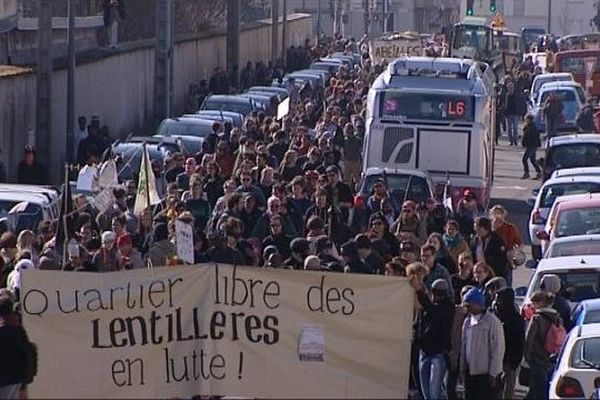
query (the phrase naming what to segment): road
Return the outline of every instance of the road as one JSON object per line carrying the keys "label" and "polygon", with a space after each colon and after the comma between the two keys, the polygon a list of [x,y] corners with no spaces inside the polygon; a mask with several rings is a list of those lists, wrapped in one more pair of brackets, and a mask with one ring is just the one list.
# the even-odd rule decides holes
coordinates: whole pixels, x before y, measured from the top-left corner
{"label": "road", "polygon": [[[492,191],[492,198],[491,205],[498,204],[503,205],[509,212],[508,219],[519,227],[526,245],[523,249],[530,259],[531,255],[530,240],[528,230],[528,220],[531,207],[527,205],[526,201],[531,195],[532,190],[538,188],[542,182],[538,180],[528,179],[524,180],[520,179],[523,174],[523,168],[521,158],[525,149],[519,146],[514,147],[508,146],[508,141],[501,138],[495,154],[495,176]],[[513,287],[527,286],[532,274],[532,270],[530,270],[522,266],[513,271]],[[527,392],[527,388],[516,384],[516,398],[524,398]],[[539,151],[538,158],[543,154]]]}
{"label": "road", "polygon": [[[495,154],[495,176],[492,191],[492,196],[491,205],[499,204],[504,206],[508,210],[509,214],[508,219],[519,227],[526,245],[523,249],[530,258],[531,254],[530,241],[528,230],[528,219],[531,208],[527,205],[526,201],[531,195],[533,189],[539,188],[540,184],[540,180],[526,179],[524,180],[520,179],[523,174],[523,168],[521,158],[525,149],[519,146],[515,147],[509,146],[507,141],[501,138]],[[513,271],[513,287],[527,286],[531,275],[531,271],[522,266]]]}

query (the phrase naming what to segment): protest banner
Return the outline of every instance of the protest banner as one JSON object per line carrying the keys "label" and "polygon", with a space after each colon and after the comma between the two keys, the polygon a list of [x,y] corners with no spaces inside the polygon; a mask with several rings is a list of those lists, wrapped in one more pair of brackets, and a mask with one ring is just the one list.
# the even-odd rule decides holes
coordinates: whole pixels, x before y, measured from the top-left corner
{"label": "protest banner", "polygon": [[396,39],[394,40],[373,40],[369,42],[369,52],[373,64],[377,64],[387,60],[389,62],[402,56],[422,56],[424,51],[420,39]]}
{"label": "protest banner", "polygon": [[94,196],[92,202],[94,206],[100,213],[105,211],[114,204],[115,200],[114,194],[113,192],[113,188],[109,187],[104,189]]}
{"label": "protest banner", "polygon": [[405,278],[238,267],[211,264],[160,268],[99,274],[95,273],[31,270],[23,272],[21,293],[24,325],[31,341],[37,344],[39,353],[38,375],[28,389],[31,398],[189,398],[195,394],[242,396],[268,398],[406,398],[407,393],[414,292]]}
{"label": "protest banner", "polygon": [[175,223],[176,242],[177,248],[177,255],[179,259],[187,263],[192,264],[194,263],[194,256],[193,229],[191,224],[178,220],[176,220]]}

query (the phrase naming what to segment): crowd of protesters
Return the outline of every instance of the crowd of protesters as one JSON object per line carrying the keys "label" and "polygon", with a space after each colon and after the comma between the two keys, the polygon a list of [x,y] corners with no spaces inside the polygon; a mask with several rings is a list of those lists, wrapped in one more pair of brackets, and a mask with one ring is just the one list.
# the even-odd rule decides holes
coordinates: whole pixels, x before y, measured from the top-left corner
{"label": "crowd of protesters", "polygon": [[[353,68],[341,67],[323,88],[290,88],[290,113],[280,121],[261,112],[250,112],[241,129],[216,121],[201,153],[187,158],[181,153],[171,154],[163,164],[151,163],[163,201],[136,214],[135,210],[136,182],[128,181],[113,190],[115,204],[99,213],[84,194],[75,195],[71,219],[73,234],[65,250],[57,235],[58,221],[43,220],[37,231],[12,232],[3,225],[0,240],[0,336],[13,335],[16,341],[26,342],[15,329],[13,306],[20,298],[20,272],[29,268],[71,271],[104,272],[179,264],[175,242],[175,220],[193,225],[195,262],[408,277],[416,292],[411,387],[425,399],[457,398],[456,385],[463,381],[466,399],[513,398],[517,370],[523,356],[538,374],[532,377],[532,399],[544,391],[543,373],[549,374],[550,356],[539,342],[544,335],[525,335],[524,321],[516,310],[511,282],[514,256],[523,242],[518,228],[507,220],[508,210],[497,205],[488,212],[478,204],[474,193],[467,191],[453,212],[433,196],[420,204],[408,198],[400,202],[391,196],[385,177],[378,179],[359,213],[354,196],[362,165],[362,148],[365,132],[365,107],[368,88],[383,67],[372,65],[363,42],[336,37],[310,47],[290,49],[286,63],[294,68],[305,68],[312,58],[338,52],[360,53],[361,61]],[[106,145],[96,116],[90,126],[81,118],[77,149],[81,161],[98,160]],[[249,63],[241,71],[237,89],[276,80],[277,69]],[[232,86],[220,68],[211,79],[190,92],[190,108],[197,109],[200,97],[212,92],[230,92]],[[559,313],[551,307],[558,292],[550,283],[545,290],[534,295],[534,307],[559,321]],[[11,373],[14,369],[4,361],[0,367],[0,397],[14,395],[14,385],[27,382]],[[541,318],[534,318],[531,326],[539,330],[548,329]],[[321,90],[324,106],[317,101]]]}

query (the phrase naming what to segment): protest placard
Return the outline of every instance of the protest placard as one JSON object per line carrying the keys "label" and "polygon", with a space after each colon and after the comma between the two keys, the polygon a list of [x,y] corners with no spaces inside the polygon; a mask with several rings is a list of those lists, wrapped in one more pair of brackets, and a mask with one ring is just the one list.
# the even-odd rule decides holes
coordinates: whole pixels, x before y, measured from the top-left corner
{"label": "protest placard", "polygon": [[194,263],[194,256],[193,229],[191,224],[176,220],[175,223],[176,243],[177,247],[177,255],[179,259],[187,263],[192,264]]}
{"label": "protest placard", "polygon": [[277,110],[277,120],[281,120],[289,113],[290,105],[290,98],[288,97],[280,103],[279,104]]}
{"label": "protest placard", "polygon": [[265,398],[406,398],[407,393],[414,292],[405,278],[237,267],[221,265],[196,265],[98,274],[94,273],[33,270],[23,272],[21,293],[24,325],[31,340],[39,347],[39,374],[28,388],[31,398],[189,398],[196,394],[242,396]]}

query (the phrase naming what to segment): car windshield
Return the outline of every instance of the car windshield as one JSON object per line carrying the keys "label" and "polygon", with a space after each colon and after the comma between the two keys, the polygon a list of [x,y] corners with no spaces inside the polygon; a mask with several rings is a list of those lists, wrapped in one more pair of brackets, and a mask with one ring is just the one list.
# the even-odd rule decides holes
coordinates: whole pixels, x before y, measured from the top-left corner
{"label": "car windshield", "polygon": [[583,369],[594,369],[590,364],[600,365],[600,337],[590,337],[578,340],[572,348],[570,360],[570,365],[572,368]]}
{"label": "car windshield", "polygon": [[490,34],[490,30],[484,26],[479,26],[463,25],[457,27],[455,32],[456,38],[454,44],[454,48],[459,49],[465,47],[471,47],[480,50],[486,50],[489,48]]}
{"label": "car windshield", "polygon": [[[561,279],[563,291],[566,297],[569,301],[577,303],[585,300],[599,298],[600,296],[600,270],[595,270],[584,269],[580,270],[550,271],[546,273],[556,274]],[[544,274],[536,274],[536,279],[533,283],[531,293],[540,290],[540,282]]]}
{"label": "car windshield", "polygon": [[[385,178],[390,196],[395,200],[396,204],[400,204],[405,200],[412,200],[416,202],[422,202],[431,196],[427,182],[425,179],[418,177],[407,175],[387,175]],[[372,192],[376,180],[383,177],[380,175],[370,175],[365,178],[362,186],[361,193],[366,196],[369,196]],[[407,195],[406,192],[410,180],[410,187]]]}
{"label": "car windshield", "polygon": [[545,186],[542,191],[540,199],[540,208],[551,208],[557,197],[565,195],[581,194],[586,193],[596,193],[600,192],[600,183],[590,182],[568,182],[566,183],[562,183]]}
{"label": "car windshield", "polygon": [[580,255],[595,255],[600,254],[600,240],[594,240],[582,239],[582,240],[563,242],[560,243],[552,242],[549,248],[547,257],[549,258],[569,256]]}
{"label": "car windshield", "polygon": [[163,136],[171,136],[180,135],[202,137],[206,137],[212,130],[212,124],[200,124],[191,122],[179,121],[163,121],[160,125],[157,131],[157,134]]}
{"label": "car windshield", "polygon": [[596,166],[600,165],[600,144],[594,143],[572,143],[574,144],[569,144],[554,146],[549,150],[547,166],[555,169],[559,169]]}
{"label": "car windshield", "polygon": [[600,233],[600,207],[596,208],[587,208],[566,210],[559,212],[555,237],[560,237],[589,234]]}

